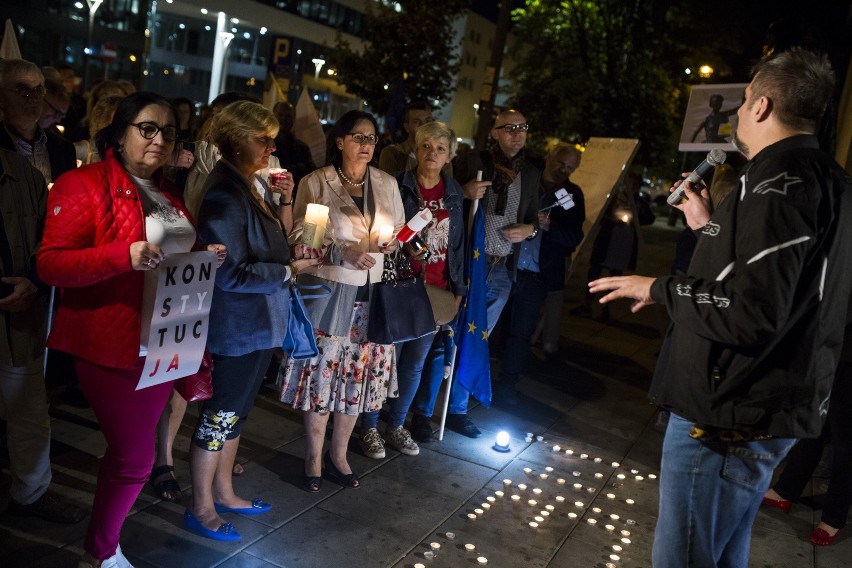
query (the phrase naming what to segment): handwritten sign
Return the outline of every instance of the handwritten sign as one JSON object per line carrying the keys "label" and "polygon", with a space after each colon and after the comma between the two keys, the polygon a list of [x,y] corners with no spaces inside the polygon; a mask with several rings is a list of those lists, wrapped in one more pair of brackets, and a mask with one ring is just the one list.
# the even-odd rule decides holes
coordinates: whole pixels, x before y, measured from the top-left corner
{"label": "handwritten sign", "polygon": [[169,255],[159,266],[157,273],[157,287],[144,370],[137,386],[137,390],[181,378],[196,373],[199,369],[207,339],[210,307],[214,289],[216,266],[216,256],[214,252],[205,251]]}

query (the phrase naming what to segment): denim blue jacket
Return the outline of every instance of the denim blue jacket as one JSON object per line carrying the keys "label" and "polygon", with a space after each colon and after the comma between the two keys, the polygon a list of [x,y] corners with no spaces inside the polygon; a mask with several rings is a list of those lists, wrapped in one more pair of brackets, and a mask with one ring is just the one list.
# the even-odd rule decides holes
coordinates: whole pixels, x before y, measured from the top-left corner
{"label": "denim blue jacket", "polygon": [[253,190],[246,179],[224,160],[220,160],[206,180],[206,192],[199,212],[198,227],[201,241],[206,244],[221,243],[227,245],[228,253],[223,265],[217,270],[215,289],[211,306],[207,348],[213,353],[231,356],[243,355],[258,350],[282,346],[289,316],[290,253],[286,235],[279,222],[269,208],[264,209],[254,197]]}
{"label": "denim blue jacket", "polygon": [[[465,251],[464,242],[464,228],[462,208],[463,202],[463,190],[456,180],[442,172],[441,176],[445,190],[444,203],[449,215],[450,225],[447,260],[452,292],[457,296],[466,296],[467,292],[464,276]],[[411,219],[420,209],[415,171],[411,170],[400,173],[396,177],[400,191],[405,213],[406,220]]]}

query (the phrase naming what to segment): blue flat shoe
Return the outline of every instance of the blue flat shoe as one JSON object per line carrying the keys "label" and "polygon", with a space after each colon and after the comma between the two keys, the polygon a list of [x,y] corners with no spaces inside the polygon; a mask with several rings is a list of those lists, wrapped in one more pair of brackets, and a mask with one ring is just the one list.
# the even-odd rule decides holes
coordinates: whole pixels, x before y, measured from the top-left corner
{"label": "blue flat shoe", "polygon": [[272,505],[264,502],[259,498],[255,498],[252,502],[251,508],[232,508],[220,504],[214,503],[214,506],[217,513],[237,513],[245,515],[257,515],[265,513],[271,510]]}
{"label": "blue flat shoe", "polygon": [[209,539],[220,541],[237,541],[241,539],[241,535],[236,531],[231,523],[222,523],[217,530],[212,530],[204,527],[198,519],[187,509],[184,514],[184,526],[189,531]]}

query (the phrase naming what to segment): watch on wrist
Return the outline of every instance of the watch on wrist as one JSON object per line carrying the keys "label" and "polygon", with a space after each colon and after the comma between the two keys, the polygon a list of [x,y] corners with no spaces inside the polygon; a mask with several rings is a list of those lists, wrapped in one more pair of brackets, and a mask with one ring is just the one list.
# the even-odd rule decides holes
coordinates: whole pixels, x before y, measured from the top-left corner
{"label": "watch on wrist", "polygon": [[531,240],[535,238],[537,236],[538,232],[538,228],[534,226],[533,225],[533,230],[532,234],[527,237],[526,236],[526,240]]}

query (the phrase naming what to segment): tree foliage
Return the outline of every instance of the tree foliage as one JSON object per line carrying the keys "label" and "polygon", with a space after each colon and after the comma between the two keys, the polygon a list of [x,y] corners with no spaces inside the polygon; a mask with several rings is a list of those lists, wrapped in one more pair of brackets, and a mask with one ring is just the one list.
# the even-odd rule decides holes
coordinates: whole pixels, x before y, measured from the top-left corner
{"label": "tree foliage", "polygon": [[676,134],[680,127],[680,115],[687,93],[680,77],[683,71],[681,51],[677,42],[685,39],[681,36],[672,37],[671,30],[684,27],[686,12],[677,9],[678,2],[667,0],[528,0],[525,7],[514,11],[515,30],[521,48],[515,55],[517,63],[513,70],[515,102],[527,117],[537,134],[581,141],[593,136],[630,137],[642,140],[639,159],[643,164],[669,167],[676,151]]}
{"label": "tree foliage", "polygon": [[366,100],[373,112],[379,115],[386,114],[400,78],[404,78],[405,101],[447,99],[453,93],[459,68],[453,25],[469,6],[469,0],[443,0],[438,4],[416,0],[400,0],[396,2],[380,0],[367,2],[364,15],[365,47],[358,53],[339,33],[330,54],[330,64],[337,68],[339,81],[346,85],[347,90]]}

